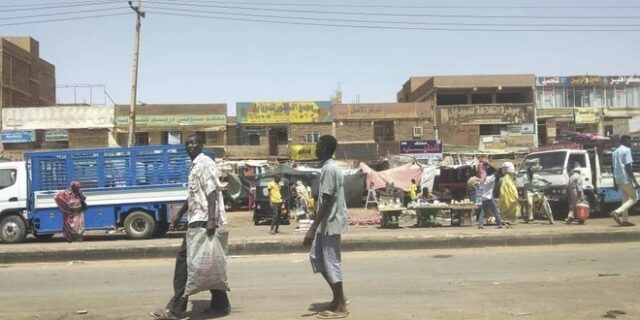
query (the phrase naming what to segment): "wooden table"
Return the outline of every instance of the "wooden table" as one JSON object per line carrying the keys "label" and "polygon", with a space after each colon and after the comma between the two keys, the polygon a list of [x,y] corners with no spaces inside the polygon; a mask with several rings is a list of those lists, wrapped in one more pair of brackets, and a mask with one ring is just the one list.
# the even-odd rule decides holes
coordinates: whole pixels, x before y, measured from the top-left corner
{"label": "wooden table", "polygon": [[436,214],[442,210],[447,210],[451,209],[449,205],[430,205],[426,206],[421,206],[410,208],[416,211],[417,222],[415,226],[422,227],[433,227],[437,226],[436,221]]}
{"label": "wooden table", "polygon": [[[480,206],[472,203],[466,204],[453,204],[449,206],[451,211],[451,224],[461,226],[472,226],[472,216],[475,212]],[[457,223],[454,223],[454,217],[458,218],[457,219]]]}
{"label": "wooden table", "polygon": [[380,214],[382,215],[381,226],[383,228],[395,228],[399,227],[399,217],[406,208],[404,207],[400,207],[396,208],[391,208],[379,209]]}

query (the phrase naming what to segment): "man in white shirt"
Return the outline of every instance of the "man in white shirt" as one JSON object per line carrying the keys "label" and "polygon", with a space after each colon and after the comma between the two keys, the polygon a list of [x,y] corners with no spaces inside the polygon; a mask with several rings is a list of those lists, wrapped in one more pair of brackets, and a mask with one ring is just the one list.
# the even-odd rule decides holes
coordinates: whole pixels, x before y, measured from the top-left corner
{"label": "man in white shirt", "polygon": [[[502,229],[502,223],[500,213],[495,201],[493,195],[495,184],[499,177],[500,171],[495,171],[495,173],[491,174],[487,173],[487,175],[482,182],[478,185],[479,191],[479,196],[482,201],[482,204],[478,221],[478,229],[483,229],[484,227],[485,214],[489,211],[491,211],[494,213],[496,220],[497,228]],[[489,165],[485,163],[483,165],[487,168],[487,172],[493,169],[487,166]]]}
{"label": "man in white shirt", "polygon": [[[223,186],[218,177],[218,173],[213,160],[203,153],[203,142],[199,136],[189,136],[185,144],[185,148],[192,162],[188,178],[188,194],[187,201],[172,220],[171,225],[171,230],[179,223],[183,214],[188,212],[188,228],[206,228],[209,234],[215,234],[217,227],[226,223],[226,218],[222,193]],[[178,319],[186,311],[188,300],[184,293],[188,275],[186,259],[187,254],[186,243],[186,234],[176,258],[176,262],[174,274],[174,294],[164,310],[157,310],[151,313],[152,319],[171,320]],[[226,291],[210,290],[212,295],[209,311],[219,316],[230,314],[230,306]]]}

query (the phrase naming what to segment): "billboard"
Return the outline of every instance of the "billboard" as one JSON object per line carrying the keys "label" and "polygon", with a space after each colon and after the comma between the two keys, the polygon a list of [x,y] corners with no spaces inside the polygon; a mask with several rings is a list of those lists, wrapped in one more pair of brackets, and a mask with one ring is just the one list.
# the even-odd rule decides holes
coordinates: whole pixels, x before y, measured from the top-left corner
{"label": "billboard", "polygon": [[244,124],[275,124],[298,123],[311,123],[332,122],[333,120],[331,101],[293,101],[285,102],[282,101],[278,102],[238,102],[236,105],[236,115],[237,123]]}
{"label": "billboard", "polygon": [[442,157],[443,148],[441,140],[414,140],[410,141],[400,141],[400,154],[412,156],[417,159],[426,159]]}
{"label": "billboard", "polygon": [[574,109],[575,115],[575,123],[597,123],[596,109],[592,108],[576,108]]}
{"label": "billboard", "polygon": [[[195,114],[154,115],[143,115],[137,114],[135,123],[137,128],[159,127],[163,128],[168,127],[193,126],[222,126],[226,125],[226,115],[214,114],[205,115]],[[119,127],[124,127],[128,126],[129,116],[118,116],[116,119],[116,125]]]}

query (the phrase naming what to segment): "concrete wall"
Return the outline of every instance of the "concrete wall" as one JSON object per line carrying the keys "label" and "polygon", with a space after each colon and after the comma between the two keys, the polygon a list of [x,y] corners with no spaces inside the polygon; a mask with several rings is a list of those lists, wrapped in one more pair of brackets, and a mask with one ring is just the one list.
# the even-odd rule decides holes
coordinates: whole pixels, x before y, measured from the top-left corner
{"label": "concrete wall", "polygon": [[70,129],[69,132],[69,139],[68,144],[70,149],[96,148],[103,147],[107,147],[109,142],[108,135],[110,134],[108,129]]}
{"label": "concrete wall", "polygon": [[226,157],[234,159],[264,159],[269,157],[268,145],[228,145],[226,148]]}

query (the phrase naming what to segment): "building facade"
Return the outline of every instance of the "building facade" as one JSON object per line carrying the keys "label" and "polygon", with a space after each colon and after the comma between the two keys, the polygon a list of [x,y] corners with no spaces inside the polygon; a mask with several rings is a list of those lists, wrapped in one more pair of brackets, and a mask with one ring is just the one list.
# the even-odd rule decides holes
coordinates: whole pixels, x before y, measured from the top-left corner
{"label": "building facade", "polygon": [[612,76],[578,75],[563,77],[536,77],[537,117],[539,132],[539,141],[546,143],[552,143],[561,140],[570,132],[585,132],[598,133],[609,136],[640,132],[640,76]]}
{"label": "building facade", "polygon": [[3,75],[0,79],[0,107],[23,107],[50,106],[56,104],[55,81],[55,66],[39,57],[39,42],[30,37],[0,37],[0,71]]}
{"label": "building facade", "polygon": [[[216,157],[224,157],[224,147],[227,143],[226,139],[227,117],[227,104],[148,104],[146,105],[137,105],[136,110],[135,137],[135,145],[183,144],[189,136],[195,134],[201,136],[206,147],[216,149]],[[116,138],[119,145],[123,146],[127,145],[129,125],[129,115],[130,105],[117,105],[115,109],[115,122]]]}
{"label": "building facade", "polygon": [[397,94],[398,101],[429,102],[434,105],[434,137],[441,140],[445,147],[445,151],[466,150],[501,150],[526,149],[536,145],[535,97],[534,93],[535,77],[531,74],[522,74],[518,75],[484,75],[420,77],[410,78]]}

